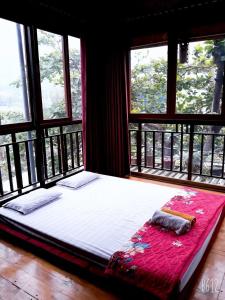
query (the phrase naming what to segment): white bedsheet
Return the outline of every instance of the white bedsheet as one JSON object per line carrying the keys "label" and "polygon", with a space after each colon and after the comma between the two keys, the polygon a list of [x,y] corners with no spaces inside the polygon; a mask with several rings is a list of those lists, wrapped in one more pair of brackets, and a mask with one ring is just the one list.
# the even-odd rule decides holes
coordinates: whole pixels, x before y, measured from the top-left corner
{"label": "white bedsheet", "polygon": [[164,187],[158,185],[132,181],[114,177],[101,175],[100,178],[79,189],[75,190],[65,187],[57,186],[50,189],[62,191],[63,195],[57,200],[46,206],[36,210],[30,214],[25,216],[12,210],[5,208],[0,208],[0,214],[51,236],[55,238],[90,252],[105,259],[109,259],[114,252],[121,248],[124,243],[153,215],[154,211],[164,205],[173,196],[179,192],[179,189]]}

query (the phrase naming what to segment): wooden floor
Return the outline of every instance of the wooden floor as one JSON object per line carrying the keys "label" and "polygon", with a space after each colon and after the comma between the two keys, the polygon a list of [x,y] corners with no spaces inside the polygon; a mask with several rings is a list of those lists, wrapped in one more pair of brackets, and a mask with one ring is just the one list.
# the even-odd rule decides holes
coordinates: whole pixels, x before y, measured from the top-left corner
{"label": "wooden floor", "polygon": [[[81,276],[76,275],[67,271],[63,270],[55,265],[8,241],[0,238],[0,300],[18,300],[39,299],[46,300],[50,299],[59,300],[67,300],[71,299],[82,300],[120,300],[125,298],[119,296],[121,292],[113,292],[97,285]],[[224,220],[217,237],[210,251],[190,297],[190,299],[201,300],[212,300],[216,299],[225,300],[225,220]]]}

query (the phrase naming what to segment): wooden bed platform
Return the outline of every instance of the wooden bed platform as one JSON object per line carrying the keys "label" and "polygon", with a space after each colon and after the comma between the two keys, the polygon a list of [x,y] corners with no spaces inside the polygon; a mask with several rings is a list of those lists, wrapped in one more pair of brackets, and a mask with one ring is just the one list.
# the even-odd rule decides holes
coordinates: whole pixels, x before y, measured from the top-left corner
{"label": "wooden bed platform", "polygon": [[[0,259],[1,263],[0,272],[0,299],[61,299],[126,299],[127,291],[121,287],[121,292],[117,293],[114,292],[119,290],[119,286],[115,287],[115,283],[110,283],[101,278],[100,273],[96,268],[92,269],[92,265],[88,264],[84,267],[80,260],[81,269],[76,269],[76,276],[72,271],[71,264],[66,262],[66,260],[61,260],[56,257],[50,257],[42,251],[37,251],[37,248],[32,249],[32,245],[25,248],[29,251],[22,250],[16,246],[24,243],[16,239],[12,241],[6,236],[0,243]],[[224,299],[225,292],[222,291],[225,286],[225,221],[223,221],[218,235],[213,245],[205,262],[204,267],[200,266],[196,276],[193,277],[192,283],[196,282],[189,299]],[[136,294],[132,293],[132,299],[145,299],[144,295],[140,298],[141,295],[136,290]],[[43,255],[48,258],[48,262],[41,258]],[[88,272],[82,270],[88,270]]]}
{"label": "wooden bed platform", "polygon": [[[76,275],[67,268],[63,268],[57,263],[50,262],[38,255],[36,255],[26,249],[22,248],[6,239],[0,239],[0,281],[1,299],[13,300],[44,299],[58,299],[67,300],[71,299],[82,300],[86,299],[101,300],[117,300],[121,299],[121,294],[95,281],[94,278],[88,278],[82,275]],[[225,297],[225,222],[224,220],[216,239],[211,248],[201,271],[196,278],[196,282],[189,297],[190,300],[201,300],[216,299],[223,300]],[[209,293],[205,293],[202,289],[202,283],[208,279],[213,280],[218,283],[218,290],[213,291],[211,284]]]}

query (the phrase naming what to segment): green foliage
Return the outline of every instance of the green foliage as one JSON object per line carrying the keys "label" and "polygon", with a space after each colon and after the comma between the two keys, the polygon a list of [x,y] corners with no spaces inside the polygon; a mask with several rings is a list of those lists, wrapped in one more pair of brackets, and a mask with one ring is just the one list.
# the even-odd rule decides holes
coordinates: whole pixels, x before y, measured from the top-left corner
{"label": "green foliage", "polygon": [[[49,82],[59,86],[64,87],[63,57],[62,56],[62,40],[60,36],[54,35],[44,31],[40,31],[38,38],[39,46],[44,48],[43,53],[40,53],[40,67],[41,81],[48,80]],[[71,90],[72,106],[73,117],[76,119],[81,117],[81,75],[80,56],[80,52],[76,49],[72,48],[69,52],[70,79]],[[53,115],[54,118],[60,118],[64,117],[63,111],[65,111],[64,100],[62,100],[55,103],[50,107],[48,115]]]}
{"label": "green foliage", "polygon": [[[208,113],[212,113],[212,104],[215,100],[215,91],[217,82],[215,80],[216,73],[222,60],[221,57],[224,57],[225,53],[225,39],[221,40],[209,40],[202,43],[197,43],[191,56],[188,63],[182,64],[178,63],[177,70],[177,100],[176,111],[179,113],[203,114]],[[131,85],[132,113],[166,113],[167,83],[167,62],[163,59],[150,59],[147,63],[143,63],[146,59],[145,55],[139,51],[139,56],[136,58],[137,62],[132,70]],[[219,113],[220,106],[217,105],[215,113]]]}
{"label": "green foliage", "polygon": [[54,104],[49,107],[49,111],[48,114],[50,117],[50,119],[64,118],[65,116],[65,104],[63,100],[57,100],[59,101],[55,101]]}
{"label": "green foliage", "polygon": [[23,113],[18,111],[7,110],[5,111],[0,111],[0,124],[18,123],[26,121],[24,119],[24,117]]}
{"label": "green foliage", "polygon": [[208,41],[207,43],[201,44],[200,43],[195,46],[192,56],[189,58],[189,62],[185,64],[178,64],[177,71],[177,112],[182,113],[198,114],[209,113],[211,112],[212,103],[213,99],[215,86],[215,82],[214,78],[216,70],[212,54],[213,45],[213,41]]}
{"label": "green foliage", "polygon": [[148,64],[137,64],[132,71],[131,86],[132,109],[132,113],[139,113],[143,112],[156,113],[165,113],[166,109],[167,75],[167,65],[164,59],[158,60],[153,60]]}
{"label": "green foliage", "polygon": [[41,81],[45,81],[43,80],[46,79],[55,84],[63,86],[64,82],[63,81],[63,70],[62,57],[62,53],[60,50],[56,50],[49,53],[51,54],[46,54],[42,56],[40,56],[40,60],[41,62],[40,67]]}
{"label": "green foliage", "polygon": [[76,119],[80,119],[81,117],[82,106],[81,103],[81,71],[80,56],[80,52],[76,49],[72,49],[70,52],[70,58],[69,62],[70,68],[70,76],[71,88],[72,106],[73,118]]}

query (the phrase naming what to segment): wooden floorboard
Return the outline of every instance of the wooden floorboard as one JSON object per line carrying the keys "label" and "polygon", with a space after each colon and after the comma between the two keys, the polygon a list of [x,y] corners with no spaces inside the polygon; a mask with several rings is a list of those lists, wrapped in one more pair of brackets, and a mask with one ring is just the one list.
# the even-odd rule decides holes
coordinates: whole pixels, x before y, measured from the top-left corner
{"label": "wooden floorboard", "polygon": [[[124,299],[118,291],[112,291],[103,287],[95,284],[89,280],[70,272],[55,265],[40,257],[36,256],[30,252],[25,250],[18,245],[9,242],[8,240],[0,239],[0,300],[31,300],[35,299],[42,300],[69,300],[73,299],[80,300],[119,300]],[[223,221],[219,232],[203,266],[190,295],[189,300],[225,300],[225,221]],[[165,186],[174,186],[174,185],[166,183]],[[138,180],[150,182],[149,180],[143,179]],[[130,178],[135,180],[138,178]]]}
{"label": "wooden floorboard", "polygon": [[15,284],[5,279],[1,276],[0,277],[0,300],[13,299],[19,300],[20,299],[29,300],[27,299],[34,300],[38,298],[32,296],[23,290]]}

